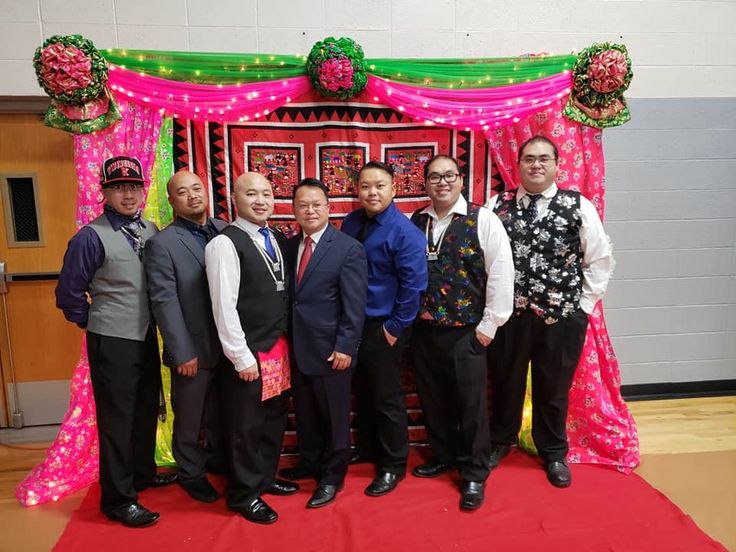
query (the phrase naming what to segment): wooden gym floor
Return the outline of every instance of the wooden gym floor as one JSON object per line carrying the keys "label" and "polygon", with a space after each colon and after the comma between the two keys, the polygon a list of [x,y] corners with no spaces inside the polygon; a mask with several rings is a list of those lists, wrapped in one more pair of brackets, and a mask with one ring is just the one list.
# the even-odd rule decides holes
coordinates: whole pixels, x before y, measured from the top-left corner
{"label": "wooden gym floor", "polygon": [[[636,472],[693,518],[699,527],[730,550],[736,550],[736,397],[707,398],[630,402],[629,406],[638,424],[641,445],[642,461]],[[8,443],[11,430],[1,430],[0,435],[0,552],[24,552],[47,551],[51,549],[85,494],[83,490],[58,502],[27,509],[20,506],[13,495],[14,488],[32,467],[44,458],[47,443]]]}

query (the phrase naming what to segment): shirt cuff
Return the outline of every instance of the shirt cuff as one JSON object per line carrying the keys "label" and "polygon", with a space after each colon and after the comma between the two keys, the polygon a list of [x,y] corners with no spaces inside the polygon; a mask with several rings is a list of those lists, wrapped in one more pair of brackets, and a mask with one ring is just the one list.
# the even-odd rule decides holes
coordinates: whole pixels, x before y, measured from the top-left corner
{"label": "shirt cuff", "polygon": [[594,311],[595,305],[597,301],[591,298],[585,297],[580,298],[580,307],[585,313],[589,315]]}
{"label": "shirt cuff", "polygon": [[389,334],[398,339],[403,332],[403,327],[393,319],[389,319],[384,322],[383,326]]}
{"label": "shirt cuff", "polygon": [[254,364],[257,364],[257,360],[253,353],[248,349],[245,354],[241,357],[234,359],[230,359],[233,363],[234,367],[237,372],[241,372],[245,370]]}
{"label": "shirt cuff", "polygon": [[493,321],[489,320],[482,320],[475,329],[488,337],[492,339],[494,338],[498,327]]}

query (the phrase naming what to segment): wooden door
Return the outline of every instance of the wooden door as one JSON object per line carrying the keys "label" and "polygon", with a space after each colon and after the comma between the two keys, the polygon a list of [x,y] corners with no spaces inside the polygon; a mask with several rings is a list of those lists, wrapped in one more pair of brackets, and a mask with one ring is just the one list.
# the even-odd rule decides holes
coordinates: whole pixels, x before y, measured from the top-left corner
{"label": "wooden door", "polygon": [[67,322],[55,307],[54,287],[67,242],[75,231],[76,180],[73,161],[73,138],[68,133],[44,127],[41,115],[1,114],[0,119],[0,174],[35,175],[38,213],[42,234],[40,247],[10,246],[6,223],[6,205],[0,205],[0,259],[6,262],[6,270],[12,274],[23,274],[22,280],[9,281],[6,297],[8,315],[6,320],[0,307],[0,357],[4,419],[0,420],[0,425],[9,426],[13,405],[10,363],[11,350],[16,381],[18,385],[19,403],[26,425],[40,425],[60,422],[68,403],[68,384],[79,356],[82,331]]}

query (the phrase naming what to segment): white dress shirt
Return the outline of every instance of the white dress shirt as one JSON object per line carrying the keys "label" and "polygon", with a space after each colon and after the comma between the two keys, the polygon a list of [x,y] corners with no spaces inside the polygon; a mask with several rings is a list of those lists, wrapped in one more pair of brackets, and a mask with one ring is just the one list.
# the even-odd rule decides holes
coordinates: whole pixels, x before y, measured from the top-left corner
{"label": "white dress shirt", "polygon": [[[233,364],[236,371],[241,372],[256,363],[256,357],[248,346],[237,309],[240,283],[240,261],[234,244],[231,239],[223,235],[217,235],[205,247],[205,265],[208,281],[214,319],[224,354]],[[259,233],[260,226],[237,216],[232,224],[247,233],[257,246],[265,251],[265,237]],[[279,247],[275,238],[271,232],[271,242],[275,250]],[[257,312],[251,314],[257,317]]]}
{"label": "white dress shirt", "polygon": [[[505,228],[498,217],[489,209],[481,207],[478,214],[478,238],[483,252],[484,266],[487,274],[486,297],[482,320],[477,327],[478,331],[490,338],[494,337],[497,329],[507,321],[513,312],[514,265],[511,247]],[[455,204],[441,220],[431,204],[421,211],[432,217],[432,242],[437,244],[452,221],[455,214],[467,216],[468,206],[464,197],[460,196]]]}
{"label": "white dress shirt", "polygon": [[[579,234],[583,253],[582,265],[583,269],[583,282],[580,308],[588,314],[592,312],[597,302],[604,295],[615,265],[610,239],[606,234],[595,206],[581,194],[580,199],[581,225]],[[554,183],[543,192],[536,204],[538,214],[537,220],[545,214],[550,203],[558,191],[558,186]],[[531,200],[527,197],[529,193],[523,186],[519,186],[516,195],[517,204],[525,209]],[[498,196],[496,195],[489,200],[487,207],[492,210],[496,204]]]}
{"label": "white dress shirt", "polygon": [[[312,247],[312,253],[314,252],[320,239],[324,233],[327,227],[327,224],[322,229],[310,235],[312,242],[311,249]],[[304,237],[307,234],[304,234],[300,242],[298,249],[298,254],[296,268],[297,266],[297,272],[300,264],[305,245],[304,242]]]}

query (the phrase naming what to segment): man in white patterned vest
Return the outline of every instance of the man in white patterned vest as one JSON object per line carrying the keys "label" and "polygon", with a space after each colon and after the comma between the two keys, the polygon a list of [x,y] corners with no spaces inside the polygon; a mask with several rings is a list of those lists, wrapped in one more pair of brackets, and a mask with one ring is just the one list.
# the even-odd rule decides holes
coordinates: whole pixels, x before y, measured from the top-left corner
{"label": "man in white patterned vest", "polygon": [[594,205],[578,192],[559,189],[555,183],[559,158],[555,143],[542,136],[535,136],[521,146],[518,159],[521,184],[517,189],[492,198],[489,205],[502,221],[511,241],[515,266],[514,315],[498,332],[490,351],[490,375],[492,394],[492,415],[490,421],[492,448],[490,462],[491,470],[508,454],[520,430],[528,367],[531,362],[532,392],[532,437],[543,462],[549,482],[558,488],[571,485],[571,474],[566,459],[568,448],[566,425],[568,394],[584,345],[589,315],[605,292],[613,267],[610,244]]}

